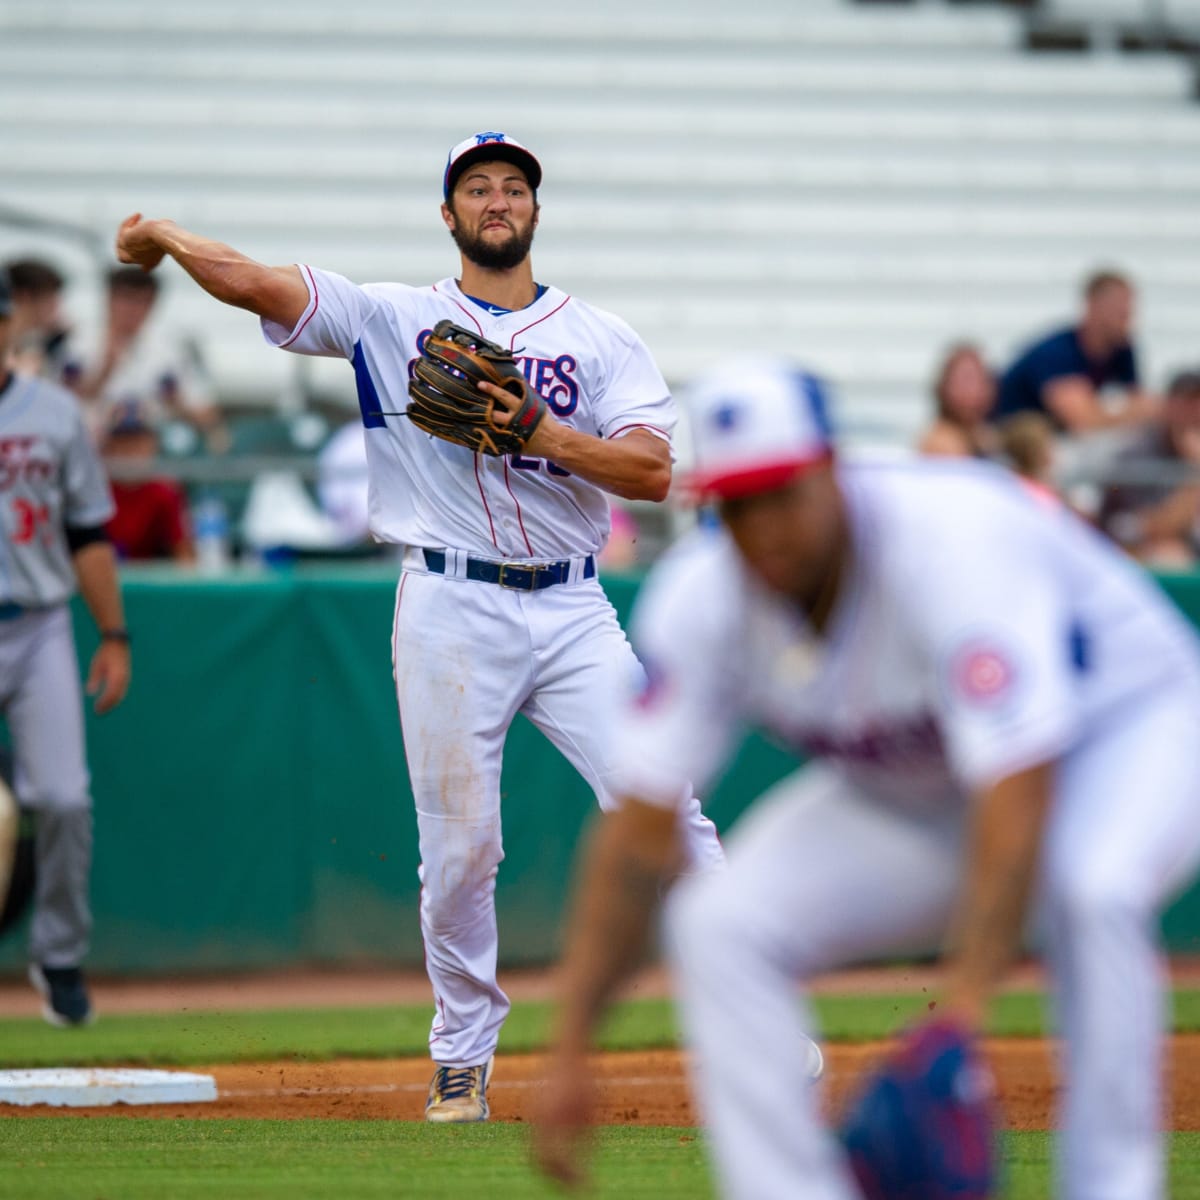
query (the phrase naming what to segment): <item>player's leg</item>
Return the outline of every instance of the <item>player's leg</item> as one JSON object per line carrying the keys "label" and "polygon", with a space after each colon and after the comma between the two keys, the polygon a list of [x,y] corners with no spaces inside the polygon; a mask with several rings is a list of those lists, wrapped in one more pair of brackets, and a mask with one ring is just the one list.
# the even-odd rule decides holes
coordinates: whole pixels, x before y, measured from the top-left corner
{"label": "player's leg", "polygon": [[6,641],[16,634],[25,645],[12,646],[17,683],[7,710],[14,746],[16,791],[22,803],[35,812],[35,890],[29,942],[31,976],[46,1000],[46,1018],[57,1024],[79,1024],[91,1018],[90,1004],[79,968],[87,954],[92,923],[89,896],[92,849],[92,813],[85,753],[81,687],[69,612],[65,607],[32,617],[20,618],[20,629],[5,630]]}
{"label": "player's leg", "polygon": [[[611,731],[616,709],[623,695],[640,681],[643,671],[599,583],[552,589],[530,596],[526,604],[536,667],[535,687],[521,711],[546,735],[591,786],[602,808],[610,808],[615,801],[611,788]],[[704,871],[720,865],[724,857],[714,824],[703,814],[699,800],[690,795],[681,805],[680,819],[687,871]]]}
{"label": "player's leg", "polygon": [[834,1138],[821,1127],[817,1090],[808,1085],[806,1032],[812,1019],[799,1002],[797,982],[844,962],[935,949],[940,943],[958,884],[962,821],[950,810],[935,818],[914,819],[868,801],[830,770],[808,768],[777,787],[737,825],[727,840],[728,870],[681,881],[668,897],[668,948],[680,985],[683,1024],[692,1049],[695,1090],[706,1120],[723,1194],[738,1200],[849,1200],[857,1194]]}
{"label": "player's leg", "polygon": [[1200,757],[1195,730],[1200,690],[1182,689],[1147,701],[1107,728],[1099,728],[1062,765],[1044,853],[1041,909],[1056,986],[1057,1015],[1064,1041],[1066,1086],[1058,1145],[1061,1194],[1069,1200],[1158,1200],[1165,1195],[1161,1082],[1162,1037],[1167,1014],[1157,919],[1164,902],[1193,875],[1200,857]]}
{"label": "player's leg", "polygon": [[420,916],[428,972],[436,1001],[430,1040],[431,1055],[437,1064],[458,1068],[476,1067],[489,1061],[510,1004],[496,981],[497,933],[494,903],[495,876],[503,856],[499,788],[503,741],[528,678],[528,655],[523,630],[514,629],[515,596],[488,585],[405,571],[399,587],[394,632],[394,671],[406,754],[418,819],[422,882]]}

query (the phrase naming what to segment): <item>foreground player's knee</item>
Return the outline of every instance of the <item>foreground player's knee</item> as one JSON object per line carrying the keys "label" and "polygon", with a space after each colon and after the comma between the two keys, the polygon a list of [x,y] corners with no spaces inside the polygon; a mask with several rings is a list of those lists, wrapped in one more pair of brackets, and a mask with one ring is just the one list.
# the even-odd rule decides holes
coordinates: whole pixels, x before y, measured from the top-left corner
{"label": "foreground player's knee", "polygon": [[1089,868],[1085,865],[1078,865],[1052,883],[1047,892],[1051,918],[1075,936],[1084,931],[1114,929],[1148,922],[1154,909],[1154,900],[1132,880],[1110,871]]}
{"label": "foreground player's knee", "polygon": [[738,922],[730,915],[735,911],[721,885],[723,877],[718,872],[700,875],[681,877],[670,890],[664,902],[664,930],[671,956],[686,969],[706,956],[736,942],[739,935]]}

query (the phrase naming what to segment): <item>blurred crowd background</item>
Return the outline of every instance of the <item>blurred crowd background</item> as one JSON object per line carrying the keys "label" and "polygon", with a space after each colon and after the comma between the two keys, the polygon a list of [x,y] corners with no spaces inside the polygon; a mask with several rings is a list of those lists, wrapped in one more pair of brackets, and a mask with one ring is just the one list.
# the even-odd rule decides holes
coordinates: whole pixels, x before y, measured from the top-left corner
{"label": "blurred crowd background", "polygon": [[[733,9],[716,1],[526,0],[501,7],[463,0],[438,24],[418,5],[364,0],[350,8],[300,0],[262,0],[251,9],[225,0],[0,0],[0,90],[13,117],[0,129],[0,256],[13,280],[19,366],[58,379],[77,394],[111,471],[118,507],[112,538],[126,560],[166,559],[216,573],[246,563],[379,557],[366,532],[365,465],[353,374],[347,364],[277,354],[263,342],[253,317],[215,304],[171,265],[151,276],[117,266],[110,250],[118,222],[133,211],[169,217],[269,263],[310,262],[356,279],[426,283],[452,273],[458,258],[437,212],[446,149],[475,130],[502,129],[532,147],[546,168],[534,274],[626,318],[646,340],[676,391],[698,370],[733,351],[786,352],[831,381],[846,447],[864,453],[990,457],[1016,470],[1047,503],[1068,503],[1148,564],[1191,567],[1200,546],[1200,0],[907,0],[757,0]],[[643,567],[687,518],[651,505],[616,510],[608,566]]]}

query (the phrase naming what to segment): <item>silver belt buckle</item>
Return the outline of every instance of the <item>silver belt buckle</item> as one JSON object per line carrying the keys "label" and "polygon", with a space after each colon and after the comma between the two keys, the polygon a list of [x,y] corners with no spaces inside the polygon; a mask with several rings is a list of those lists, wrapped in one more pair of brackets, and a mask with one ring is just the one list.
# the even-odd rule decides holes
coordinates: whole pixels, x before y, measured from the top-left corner
{"label": "silver belt buckle", "polygon": [[[499,564],[498,586],[512,590],[530,591],[535,590],[538,572],[545,571],[545,567],[536,565],[507,563]],[[527,582],[513,583],[506,581],[506,573],[511,570],[515,572],[520,571],[529,573]]]}

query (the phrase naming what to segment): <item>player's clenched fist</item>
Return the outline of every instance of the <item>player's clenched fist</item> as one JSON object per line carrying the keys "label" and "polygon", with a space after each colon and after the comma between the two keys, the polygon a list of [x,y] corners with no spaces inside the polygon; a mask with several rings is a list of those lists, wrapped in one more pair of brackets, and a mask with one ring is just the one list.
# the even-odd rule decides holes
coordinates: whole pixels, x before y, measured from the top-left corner
{"label": "player's clenched fist", "polygon": [[161,261],[164,255],[164,251],[153,238],[154,222],[144,220],[141,213],[135,213],[126,219],[119,228],[116,241],[116,254],[119,262],[141,266],[146,271],[153,270]]}

